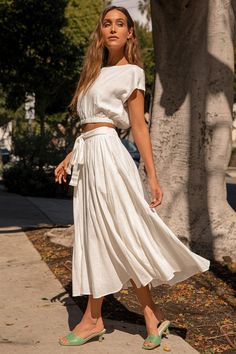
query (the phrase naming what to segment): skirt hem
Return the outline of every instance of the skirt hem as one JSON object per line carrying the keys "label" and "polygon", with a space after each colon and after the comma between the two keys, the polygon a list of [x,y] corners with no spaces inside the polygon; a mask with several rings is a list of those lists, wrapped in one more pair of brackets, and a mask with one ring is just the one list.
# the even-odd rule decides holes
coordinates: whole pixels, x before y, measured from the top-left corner
{"label": "skirt hem", "polygon": [[[181,278],[177,279],[174,281],[175,276],[179,273],[181,273],[181,271],[177,271],[173,272],[172,276],[166,280],[159,280],[159,278],[153,277],[151,277],[148,281],[143,284],[141,282],[141,286],[137,286],[138,288],[142,286],[144,287],[149,284],[149,289],[151,289],[151,287],[154,287],[162,285],[169,285],[171,286],[181,282],[189,278],[194,275],[208,271],[209,269],[210,261],[208,261],[209,263],[204,267],[196,271],[196,269],[185,273]],[[130,281],[130,275],[122,284],[117,290],[111,290],[107,293],[100,294],[96,294],[96,295],[90,292],[86,292],[80,293],[82,292],[77,293],[73,292],[73,297],[80,296],[88,295],[92,295],[94,299],[95,298],[99,298],[117,293],[123,289],[127,289],[132,286],[131,282]],[[156,284],[154,285],[151,283],[155,282]]]}

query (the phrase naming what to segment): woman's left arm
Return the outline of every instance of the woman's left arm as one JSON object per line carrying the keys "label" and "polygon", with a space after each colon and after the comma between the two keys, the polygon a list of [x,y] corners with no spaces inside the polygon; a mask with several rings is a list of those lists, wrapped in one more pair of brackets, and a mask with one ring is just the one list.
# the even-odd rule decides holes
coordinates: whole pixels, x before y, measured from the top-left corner
{"label": "woman's left arm", "polygon": [[153,156],[152,147],[150,136],[147,125],[145,121],[144,114],[144,95],[142,91],[135,89],[131,95],[128,100],[128,110],[131,126],[133,137],[144,163],[148,178],[148,180],[152,197],[152,201],[149,207],[153,208],[160,204],[162,200],[163,196],[156,174]]}

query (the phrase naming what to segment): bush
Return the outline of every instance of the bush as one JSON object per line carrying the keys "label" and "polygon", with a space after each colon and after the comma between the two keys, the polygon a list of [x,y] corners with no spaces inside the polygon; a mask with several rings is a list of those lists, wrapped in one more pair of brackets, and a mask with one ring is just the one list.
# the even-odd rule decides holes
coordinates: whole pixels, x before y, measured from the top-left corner
{"label": "bush", "polygon": [[26,165],[21,162],[18,162],[13,165],[9,164],[5,165],[3,171],[3,178],[4,184],[9,192],[17,193],[22,195],[44,197],[58,197],[62,198],[67,197],[69,189],[69,185],[64,183],[60,185],[54,181],[54,168],[41,169],[36,166],[32,166]]}
{"label": "bush", "polygon": [[65,144],[54,144],[52,134],[48,131],[44,136],[34,133],[30,135],[22,134],[13,137],[13,154],[17,157],[18,161],[13,163],[9,163],[3,166],[3,173],[2,171],[3,182],[8,191],[23,195],[45,197],[67,197],[69,189],[68,184],[61,184],[55,183],[54,174],[54,167],[66,156],[66,148]]}

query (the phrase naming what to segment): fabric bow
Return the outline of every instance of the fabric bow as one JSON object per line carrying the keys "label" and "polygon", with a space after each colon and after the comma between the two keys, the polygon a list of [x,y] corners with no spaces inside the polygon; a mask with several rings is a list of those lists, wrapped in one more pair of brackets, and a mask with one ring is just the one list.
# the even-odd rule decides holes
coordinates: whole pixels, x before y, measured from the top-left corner
{"label": "fabric bow", "polygon": [[79,165],[85,164],[84,163],[84,140],[82,135],[80,135],[75,141],[75,143],[72,152],[72,156],[69,163],[67,168],[66,171],[69,174],[71,174],[71,170],[73,166],[73,170],[70,182],[69,181],[69,185],[73,186],[77,186],[78,182],[79,174]]}

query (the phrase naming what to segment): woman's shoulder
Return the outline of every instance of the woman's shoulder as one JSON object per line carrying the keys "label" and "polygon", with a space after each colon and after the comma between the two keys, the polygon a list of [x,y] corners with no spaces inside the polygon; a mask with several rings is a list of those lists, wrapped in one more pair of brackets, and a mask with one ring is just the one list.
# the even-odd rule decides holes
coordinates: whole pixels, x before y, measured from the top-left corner
{"label": "woman's shoulder", "polygon": [[141,67],[135,64],[130,64],[130,66],[132,69],[133,70],[138,72],[142,74],[144,73],[144,69]]}
{"label": "woman's shoulder", "polygon": [[115,80],[123,83],[124,84],[128,84],[131,82],[139,80],[145,81],[145,74],[144,69],[139,66],[135,64],[125,64],[121,65],[107,66],[102,67],[101,72],[102,77],[112,77],[113,82]]}

